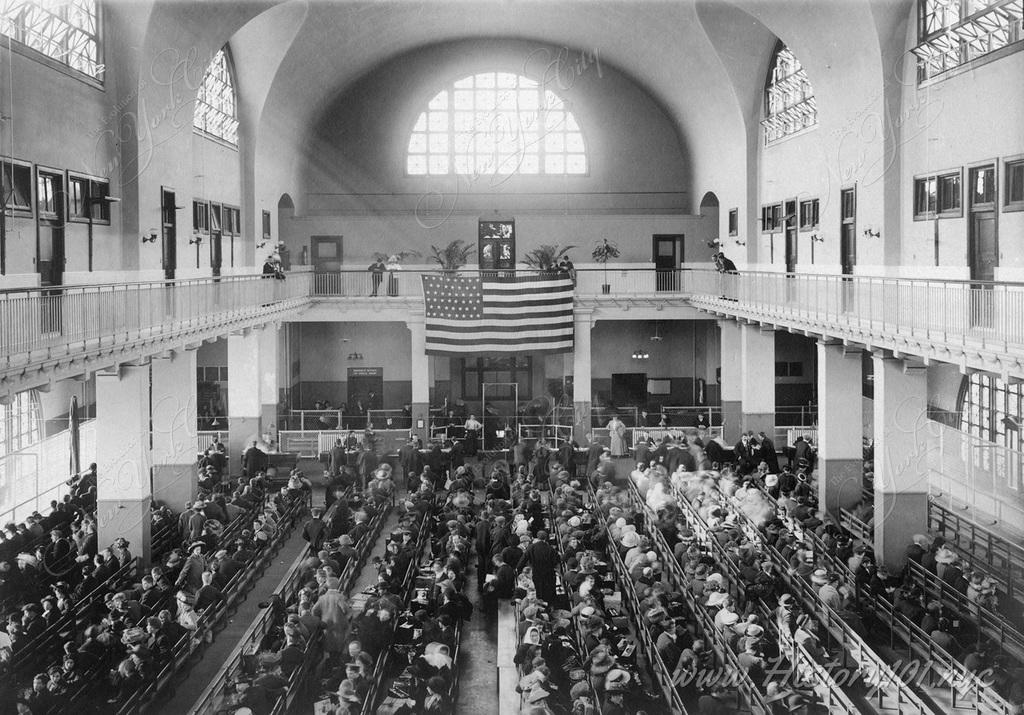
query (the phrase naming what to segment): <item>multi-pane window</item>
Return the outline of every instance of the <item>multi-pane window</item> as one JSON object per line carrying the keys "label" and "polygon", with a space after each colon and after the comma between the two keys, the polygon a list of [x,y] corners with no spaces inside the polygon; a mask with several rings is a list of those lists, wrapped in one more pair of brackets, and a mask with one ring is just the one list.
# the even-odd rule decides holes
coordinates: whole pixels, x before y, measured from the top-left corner
{"label": "multi-pane window", "polygon": [[1024,210],[1024,159],[1018,159],[1016,160],[1009,160],[1004,163],[1005,187],[1004,209],[1008,210]]}
{"label": "multi-pane window", "polygon": [[193,200],[193,231],[205,233],[209,231],[209,209],[208,205],[205,201]]}
{"label": "multi-pane window", "polygon": [[730,237],[738,235],[738,209],[734,208],[729,211],[728,216],[728,229]]}
{"label": "multi-pane window", "polygon": [[783,208],[782,204],[767,205],[762,207],[761,214],[762,233],[769,233],[781,230],[782,226]]}
{"label": "multi-pane window", "polygon": [[202,84],[199,89],[194,114],[194,128],[235,145],[238,145],[238,127],[236,94],[229,60],[226,50],[222,49],[215,54],[207,68]]}
{"label": "multi-pane window", "polygon": [[60,185],[62,182],[61,177],[54,175],[45,173],[40,171],[37,176],[36,201],[38,216],[55,216],[57,213],[57,203]]}
{"label": "multi-pane window", "polygon": [[975,207],[993,204],[995,201],[995,189],[996,185],[995,176],[995,168],[993,164],[990,166],[972,168],[970,174],[970,185],[968,189],[971,193],[971,206]]}
{"label": "multi-pane window", "polygon": [[102,79],[104,69],[100,61],[98,3],[94,0],[0,0],[0,33],[59,62],[96,79]]}
{"label": "multi-pane window", "polygon": [[221,205],[216,203],[210,203],[210,231],[222,231],[222,220],[221,222],[222,214]]}
{"label": "multi-pane window", "polygon": [[766,83],[764,105],[765,119],[761,122],[765,130],[765,143],[767,144],[817,124],[817,111],[814,93],[806,73],[800,62],[788,47],[780,42],[776,47]]}
{"label": "multi-pane window", "polygon": [[42,439],[42,425],[40,401],[37,392],[33,390],[16,394],[11,402],[6,405],[0,405],[0,455],[5,455],[36,444]]}
{"label": "multi-pane window", "polygon": [[110,206],[108,201],[104,200],[109,195],[109,182],[69,174],[67,188],[67,199],[68,219],[74,221],[87,221],[91,219],[94,223],[110,223]]}
{"label": "multi-pane window", "polygon": [[9,161],[0,161],[0,173],[2,173],[2,203],[8,213],[16,212],[31,213],[31,166],[27,164],[17,163]]}
{"label": "multi-pane window", "polygon": [[914,219],[929,219],[937,217],[957,217],[962,216],[962,198],[961,171],[958,169],[952,172],[922,177],[914,178]]}
{"label": "multi-pane window", "polygon": [[225,234],[236,235],[240,234],[240,212],[238,208],[223,206],[223,219],[224,223],[223,228]]}
{"label": "multi-pane window", "polygon": [[262,213],[262,237],[265,239],[271,239],[271,212],[264,210]]}
{"label": "multi-pane window", "polygon": [[478,400],[484,398],[483,385],[487,385],[486,394],[487,400],[513,400],[517,397],[520,402],[532,399],[532,361],[530,357],[491,357],[469,358],[462,361],[463,389],[463,399]]}
{"label": "multi-pane window", "polygon": [[919,16],[919,45],[912,50],[917,57],[918,81],[926,80],[998,50],[1022,39],[1022,11],[1020,3],[1001,0],[918,0]]}
{"label": "multi-pane window", "polygon": [[495,174],[558,175],[582,175],[587,173],[588,165],[582,132],[574,116],[562,99],[535,80],[511,73],[490,72],[459,79],[438,93],[418,117],[409,138],[406,170],[409,175],[491,175]]}
{"label": "multi-pane window", "polygon": [[1016,450],[1022,449],[1021,431],[1024,414],[1024,391],[1021,384],[1008,384],[997,377],[982,373],[975,373],[964,380],[960,398],[960,429],[982,439]]}
{"label": "multi-pane window", "polygon": [[815,199],[801,201],[799,207],[799,225],[800,229],[814,229],[819,227],[819,199]]}

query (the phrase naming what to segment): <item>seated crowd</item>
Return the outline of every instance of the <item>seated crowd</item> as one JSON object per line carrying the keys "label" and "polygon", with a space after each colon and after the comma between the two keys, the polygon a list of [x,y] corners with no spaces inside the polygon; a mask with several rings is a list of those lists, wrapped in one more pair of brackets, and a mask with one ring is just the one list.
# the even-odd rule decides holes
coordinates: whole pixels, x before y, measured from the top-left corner
{"label": "seated crowd", "polygon": [[[0,546],[0,600],[6,613],[0,628],[1,710],[38,715],[75,708],[106,710],[118,707],[151,683],[173,656],[197,637],[203,613],[216,611],[225,601],[228,584],[265,552],[282,518],[294,503],[308,501],[308,489],[297,477],[278,493],[270,494],[263,475],[240,479],[233,490],[224,489],[220,473],[215,475],[216,490],[200,487],[200,497],[178,516],[155,503],[151,506],[152,568],[141,573],[131,544],[121,536],[103,549],[97,544],[96,471],[93,464],[48,516],[32,515],[23,525],[5,527],[6,536]],[[211,475],[205,467],[200,476],[200,484]]]}

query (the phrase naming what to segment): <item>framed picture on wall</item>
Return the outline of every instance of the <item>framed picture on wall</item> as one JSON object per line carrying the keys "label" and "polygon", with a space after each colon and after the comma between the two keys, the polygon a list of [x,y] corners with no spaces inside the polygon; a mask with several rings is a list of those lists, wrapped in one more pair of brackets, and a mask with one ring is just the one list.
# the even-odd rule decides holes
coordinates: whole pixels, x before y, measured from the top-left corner
{"label": "framed picture on wall", "polygon": [[478,226],[479,253],[478,260],[481,269],[513,269],[515,265],[515,220],[480,220]]}

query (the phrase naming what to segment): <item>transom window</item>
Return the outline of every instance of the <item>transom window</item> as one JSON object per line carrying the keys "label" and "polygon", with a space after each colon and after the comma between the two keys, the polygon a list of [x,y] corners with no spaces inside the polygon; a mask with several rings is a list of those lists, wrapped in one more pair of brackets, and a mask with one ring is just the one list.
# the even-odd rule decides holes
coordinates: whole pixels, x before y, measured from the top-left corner
{"label": "transom window", "polygon": [[588,165],[583,137],[577,121],[562,99],[534,79],[510,73],[490,72],[459,79],[438,93],[418,117],[409,140],[406,171],[410,175],[512,175],[582,175],[587,173]]}
{"label": "transom window", "polygon": [[96,0],[0,0],[0,33],[57,61],[96,79],[102,79],[104,69],[100,61],[100,49],[98,35],[98,9]]}
{"label": "transom window", "polygon": [[208,67],[198,93],[194,116],[194,127],[203,132],[219,138],[234,145],[238,145],[238,133],[237,104],[233,78],[227,53],[224,48],[215,54]]}
{"label": "transom window", "polygon": [[948,172],[914,179],[914,220],[935,218],[956,217],[962,216],[962,204],[961,171],[959,169]]}
{"label": "transom window", "polygon": [[765,92],[765,119],[761,122],[765,129],[765,144],[769,144],[782,138],[817,124],[817,108],[813,90],[806,73],[797,57],[786,45],[780,42],[776,48],[767,80]]}
{"label": "transom window", "polygon": [[918,0],[919,20],[918,27],[919,45],[911,50],[917,56],[918,82],[927,80],[1014,43],[1022,38],[1022,5],[1014,0]]}

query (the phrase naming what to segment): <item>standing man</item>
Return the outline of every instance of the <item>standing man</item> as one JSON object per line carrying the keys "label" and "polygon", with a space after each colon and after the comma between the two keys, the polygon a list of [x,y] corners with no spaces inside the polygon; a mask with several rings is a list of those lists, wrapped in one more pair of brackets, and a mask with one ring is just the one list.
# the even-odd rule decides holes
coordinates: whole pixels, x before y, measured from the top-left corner
{"label": "standing man", "polygon": [[466,439],[466,456],[475,456],[478,450],[478,442],[483,429],[483,424],[476,419],[475,415],[471,414],[464,424]]}
{"label": "standing man", "polygon": [[542,530],[527,548],[519,561],[517,570],[521,571],[527,564],[533,567],[533,581],[539,599],[544,601],[550,605],[554,604],[556,593],[556,587],[555,570],[559,562],[559,556],[547,541],[548,533]]}
{"label": "standing man", "polygon": [[374,263],[369,266],[367,270],[371,272],[372,282],[372,289],[371,296],[376,297],[386,269],[385,264],[380,256],[377,256]]}
{"label": "standing man", "polygon": [[346,465],[347,456],[342,439],[338,438],[334,446],[331,450],[330,455],[329,469],[332,477],[338,477]]}
{"label": "standing man", "polygon": [[598,442],[597,442],[593,433],[588,433],[587,437],[589,442],[587,453],[587,478],[592,477],[594,472],[597,468],[601,457],[604,451],[604,447]]}
{"label": "standing man", "polygon": [[399,449],[399,463],[404,476],[405,484],[407,489],[410,483],[410,478],[418,474],[422,471],[423,463],[422,456],[417,447],[415,437],[410,437],[408,441]]}
{"label": "standing man", "polygon": [[779,470],[779,465],[777,452],[772,440],[768,437],[764,431],[758,432],[760,459],[767,463],[770,474],[778,474]]}

